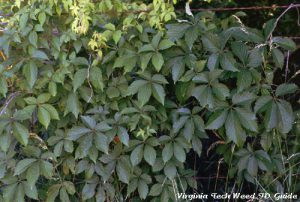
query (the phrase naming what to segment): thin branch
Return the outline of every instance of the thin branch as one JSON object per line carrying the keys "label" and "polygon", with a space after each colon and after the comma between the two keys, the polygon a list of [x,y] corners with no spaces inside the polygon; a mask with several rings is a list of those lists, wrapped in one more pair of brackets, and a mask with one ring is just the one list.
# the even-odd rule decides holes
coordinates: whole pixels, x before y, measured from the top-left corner
{"label": "thin branch", "polygon": [[273,27],[271,32],[269,34],[267,38],[268,39],[270,39],[270,44],[272,41],[272,35],[275,29],[276,28],[279,21],[289,10],[293,8],[297,8],[300,7],[300,4],[290,4],[284,12],[282,12],[278,18],[276,20]]}
{"label": "thin branch", "polygon": [[[271,6],[261,6],[243,7],[237,7],[219,8],[197,8],[195,9],[191,8],[191,11],[224,11],[233,11],[250,10],[269,10],[274,9],[272,10],[279,9],[289,8],[290,5],[273,5]],[[300,7],[300,4],[295,4],[295,6]],[[184,11],[184,9],[179,9],[179,11]]]}
{"label": "thin branch", "polygon": [[288,51],[287,54],[286,66],[285,71],[285,84],[287,80],[288,71],[289,67],[289,63],[290,51]]}
{"label": "thin branch", "polygon": [[14,92],[16,93],[12,93],[8,98],[6,101],[4,106],[0,113],[0,118],[6,111],[6,110],[11,102],[13,101],[13,99],[19,95],[20,95],[20,92]]}
{"label": "thin branch", "polygon": [[90,80],[90,69],[92,65],[92,58],[91,60],[92,56],[90,53],[89,58],[89,64],[87,78],[89,87],[91,91],[91,93],[87,102],[90,103],[90,102],[92,98],[94,93],[93,94],[93,90]]}

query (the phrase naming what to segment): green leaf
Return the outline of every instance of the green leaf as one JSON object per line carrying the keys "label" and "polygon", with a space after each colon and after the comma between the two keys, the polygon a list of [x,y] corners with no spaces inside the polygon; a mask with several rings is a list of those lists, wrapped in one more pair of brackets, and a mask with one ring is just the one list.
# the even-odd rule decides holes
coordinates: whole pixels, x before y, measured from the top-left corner
{"label": "green leaf", "polygon": [[239,146],[242,146],[246,138],[245,133],[242,128],[239,122],[237,117],[234,115],[233,111],[230,111],[227,117],[225,124],[226,134],[229,140],[233,141],[235,143]]}
{"label": "green leaf", "polygon": [[20,25],[20,29],[24,29],[26,26],[28,19],[29,16],[28,13],[23,13],[20,18],[19,23]]}
{"label": "green leaf", "polygon": [[232,103],[236,105],[239,105],[248,104],[252,102],[256,99],[256,96],[252,93],[248,92],[245,92],[241,93],[237,93],[232,96]]}
{"label": "green leaf", "polygon": [[32,61],[31,61],[26,65],[24,67],[23,72],[26,79],[31,89],[33,87],[37,79],[38,74],[38,70],[36,64]]}
{"label": "green leaf", "polygon": [[14,122],[13,127],[13,133],[16,138],[22,145],[26,146],[28,143],[29,136],[29,132],[27,128],[23,125],[17,122]]}
{"label": "green leaf", "polygon": [[279,45],[281,47],[287,50],[293,51],[296,50],[296,46],[297,47],[295,43],[295,42],[288,38],[277,37],[273,37],[272,39],[273,43],[275,43]]}
{"label": "green leaf", "polygon": [[279,100],[281,101],[277,103],[279,113],[277,114],[278,118],[276,119],[280,120],[278,126],[280,132],[284,134],[288,133],[292,128],[293,123],[295,118],[293,112],[291,105],[287,102],[283,100]]}
{"label": "green leaf", "polygon": [[295,93],[298,89],[298,86],[297,85],[293,83],[289,84],[288,83],[284,83],[280,85],[279,85],[276,90],[275,94],[277,95],[275,96],[283,96],[283,95]]}
{"label": "green leaf", "polygon": [[76,93],[70,93],[68,96],[68,97],[65,110],[64,115],[65,116],[68,112],[72,112],[75,117],[78,118],[78,115],[81,111],[80,103],[78,99],[78,97]]}
{"label": "green leaf", "polygon": [[146,199],[147,196],[149,191],[149,188],[147,184],[144,180],[139,180],[138,185],[138,192],[141,199]]}
{"label": "green leaf", "polygon": [[176,176],[177,171],[176,166],[172,163],[167,163],[165,167],[164,168],[164,174],[171,180],[173,180]]}
{"label": "green leaf", "polygon": [[51,178],[53,174],[53,167],[52,163],[49,162],[45,160],[41,160],[39,165],[40,167],[40,171],[41,175],[45,176],[47,178]]}
{"label": "green leaf", "polygon": [[42,51],[38,50],[36,50],[32,53],[32,57],[38,59],[45,60],[49,60],[48,56]]}
{"label": "green leaf", "polygon": [[173,46],[174,45],[175,45],[173,42],[168,39],[163,39],[165,40],[160,41],[158,49],[160,50],[164,50],[169,48]]}
{"label": "green leaf", "polygon": [[60,200],[63,202],[70,202],[70,200],[65,188],[66,187],[62,187],[60,190],[59,195],[60,193]]}
{"label": "green leaf", "polygon": [[23,188],[26,195],[27,196],[32,199],[38,200],[38,192],[36,186],[31,187],[28,182],[22,182]]}
{"label": "green leaf", "polygon": [[271,104],[272,98],[271,96],[261,96],[260,98],[259,96],[259,100],[258,98],[255,104],[254,109],[254,110],[256,113],[260,111],[266,111],[264,110],[267,106],[268,107],[269,104]]}
{"label": "green leaf", "polygon": [[49,92],[52,96],[56,96],[57,94],[57,87],[56,83],[51,81],[49,84],[48,88]]}
{"label": "green leaf", "polygon": [[211,34],[210,35],[204,36],[202,38],[202,42],[205,49],[212,53],[216,53],[216,52],[220,51],[220,40],[218,36]]}
{"label": "green leaf", "polygon": [[96,122],[91,116],[80,116],[81,120],[84,124],[85,125],[89,128],[93,130],[95,129],[97,123]]}
{"label": "green leaf", "polygon": [[131,95],[133,95],[137,93],[141,87],[148,83],[148,81],[142,80],[137,80],[135,81],[130,85],[128,89],[128,93]]}
{"label": "green leaf", "polygon": [[15,193],[16,195],[15,194],[15,199],[13,199],[17,202],[25,202],[25,195],[23,186],[20,182],[20,184],[18,184],[18,187]]}
{"label": "green leaf", "polygon": [[250,71],[246,70],[241,70],[243,71],[238,72],[237,77],[237,91],[240,92],[241,92],[251,86],[252,82],[252,76]]}
{"label": "green leaf", "polygon": [[51,95],[47,93],[44,93],[40,94],[37,98],[37,103],[41,104],[44,103],[48,102],[51,97]]}
{"label": "green leaf", "polygon": [[173,152],[176,159],[181,162],[185,162],[186,158],[186,153],[182,147],[182,146],[175,142],[173,145]]}
{"label": "green leaf", "polygon": [[141,57],[141,67],[143,71],[146,69],[152,56],[153,56],[153,55],[152,51],[151,53],[142,54]]}
{"label": "green leaf", "polygon": [[50,114],[45,108],[41,107],[39,107],[38,110],[38,119],[41,124],[47,129],[50,123],[50,118],[51,120]]}
{"label": "green leaf", "polygon": [[120,181],[127,184],[129,183],[130,174],[130,170],[129,169],[125,164],[123,161],[118,161],[116,167],[116,171],[118,175]]}
{"label": "green leaf", "polygon": [[218,68],[219,64],[219,54],[214,54],[216,53],[212,54],[211,54],[208,59],[207,65],[209,70],[213,70]]}
{"label": "green leaf", "polygon": [[222,100],[226,100],[227,96],[228,98],[230,94],[230,92],[227,86],[223,84],[219,83],[215,83],[217,84],[214,84],[212,90],[214,94],[218,99]]}
{"label": "green leaf", "polygon": [[251,156],[248,161],[247,168],[248,173],[252,176],[256,176],[258,171],[258,163],[256,158],[254,157],[256,156]]}
{"label": "green leaf", "polygon": [[91,67],[90,74],[90,79],[93,86],[97,89],[99,89],[103,91],[104,87],[103,79],[102,76],[102,72],[100,68],[94,67],[92,69]]}
{"label": "green leaf", "polygon": [[271,102],[270,105],[269,107],[268,105],[268,109],[264,120],[267,131],[269,131],[274,128],[275,128],[278,122],[278,116],[277,118],[278,111],[278,107],[276,103],[275,102]]}
{"label": "green leaf", "polygon": [[193,45],[198,38],[199,34],[199,30],[198,26],[193,26],[188,29],[187,30],[185,34],[185,40],[190,50],[192,49]]}
{"label": "green leaf", "polygon": [[50,117],[51,119],[60,120],[59,117],[57,110],[51,105],[49,104],[43,104],[41,107],[48,111],[48,112],[50,115]]}
{"label": "green leaf", "polygon": [[37,43],[38,37],[36,32],[35,31],[31,31],[29,35],[29,41],[36,49],[37,47]]}
{"label": "green leaf", "polygon": [[44,24],[46,19],[46,15],[45,12],[40,12],[38,16],[39,23],[42,25]]}
{"label": "green leaf", "polygon": [[183,127],[186,123],[189,118],[189,116],[181,116],[180,118],[173,123],[173,127],[174,133],[178,133],[179,132],[182,127],[183,129]]}
{"label": "green leaf", "polygon": [[239,122],[241,123],[243,127],[249,130],[254,132],[258,132],[258,126],[256,120],[255,114],[246,110],[242,108],[237,108],[239,107],[235,108],[236,113],[239,118]]}
{"label": "green leaf", "polygon": [[127,130],[123,127],[118,127],[118,137],[119,137],[121,142],[125,145],[128,146],[129,142],[129,136]]}
{"label": "green leaf", "polygon": [[166,27],[168,31],[167,30],[168,37],[171,39],[169,40],[175,41],[183,37],[186,31],[190,26],[190,24],[186,23],[177,23],[173,24],[167,24]]}
{"label": "green leaf", "polygon": [[122,34],[121,30],[117,30],[117,31],[113,33],[113,39],[116,45],[118,42],[119,42],[122,35]]}
{"label": "green leaf", "polygon": [[138,99],[141,104],[141,105],[145,105],[149,100],[151,96],[152,91],[151,86],[151,84],[149,83],[147,84],[142,86],[138,91]]}
{"label": "green leaf", "polygon": [[235,66],[236,64],[234,63],[236,63],[234,59],[231,54],[227,53],[225,53],[221,55],[220,62],[222,68],[226,70],[234,72],[239,71]]}
{"label": "green leaf", "polygon": [[271,19],[269,20],[264,24],[263,29],[264,35],[266,39],[267,40],[270,35],[270,32],[271,34],[274,30],[276,26],[276,19]]}
{"label": "green leaf", "polygon": [[157,52],[158,53],[153,54],[152,58],[151,59],[152,63],[158,73],[161,69],[163,64],[164,64],[164,60],[162,54]]}
{"label": "green leaf", "polygon": [[143,152],[144,154],[143,148],[144,146],[142,145],[137,146],[132,152],[131,151],[130,159],[133,166],[134,166],[138,165],[141,161],[143,157]]}
{"label": "green leaf", "polygon": [[148,44],[143,46],[139,49],[139,53],[146,52],[154,52],[155,50],[155,48],[150,44]]}
{"label": "green leaf", "polygon": [[162,156],[164,163],[165,163],[171,159],[173,155],[173,144],[169,143],[168,144],[167,143],[162,151]]}
{"label": "green leaf", "polygon": [[106,136],[102,134],[98,134],[98,132],[95,137],[95,145],[97,149],[107,154],[108,154],[109,147],[108,142],[108,140]]}
{"label": "green leaf", "polygon": [[[190,121],[186,122],[186,123],[184,127],[183,134],[185,138],[189,141],[191,140],[193,135],[194,135],[195,131],[195,127],[194,123],[195,121],[197,119],[193,119],[194,121],[194,122],[192,121]],[[201,127],[200,124],[199,127]]]}
{"label": "green leaf", "polygon": [[152,166],[154,165],[156,158],[156,150],[152,147],[148,145],[145,145],[144,152],[144,157],[145,161],[151,165]]}
{"label": "green leaf", "polygon": [[73,183],[69,181],[65,181],[64,180],[63,185],[66,189],[68,193],[72,195],[76,193],[76,191],[75,187]]}
{"label": "green leaf", "polygon": [[75,92],[84,82],[87,77],[87,69],[80,69],[75,73],[74,78],[72,83],[73,85],[73,91]]}
{"label": "green leaf", "polygon": [[82,196],[83,200],[91,199],[95,194],[95,190],[97,185],[96,183],[86,183],[83,188],[82,191]]}
{"label": "green leaf", "polygon": [[30,189],[34,189],[33,188],[38,179],[40,174],[39,169],[39,164],[37,163],[35,163],[31,165],[27,170],[26,174],[26,178],[30,187]]}
{"label": "green leaf", "polygon": [[26,171],[31,165],[32,164],[38,160],[31,158],[26,158],[28,159],[24,159],[18,162],[15,168],[14,173],[15,177],[17,175],[19,175]]}
{"label": "green leaf", "polygon": [[241,60],[244,65],[247,63],[248,57],[248,48],[244,43],[240,42],[234,42],[232,43],[231,44],[231,48],[235,56],[236,55],[239,58],[240,62]]}
{"label": "green leaf", "polygon": [[261,50],[258,48],[254,48],[254,49],[250,51],[248,66],[253,68],[261,66],[261,65],[263,61]]}
{"label": "green leaf", "polygon": [[157,33],[153,38],[151,42],[152,46],[155,48],[157,48],[161,39],[162,35],[162,32],[158,31],[160,32],[157,32]]}
{"label": "green leaf", "polygon": [[77,126],[74,127],[70,130],[67,132],[67,136],[69,140],[76,140],[85,134],[90,133],[88,132],[92,132],[92,130],[91,129]]}
{"label": "green leaf", "polygon": [[0,93],[4,96],[2,97],[6,97],[6,93],[8,92],[8,88],[7,83],[5,77],[0,77]]}
{"label": "green leaf", "polygon": [[18,183],[15,183],[8,185],[3,188],[3,194],[4,202],[10,202],[16,200],[15,195],[17,189]]}
{"label": "green leaf", "polygon": [[201,157],[202,149],[202,143],[199,138],[195,137],[193,137],[192,140],[192,146],[194,151],[198,154],[199,158]]}
{"label": "green leaf", "polygon": [[273,48],[271,52],[272,54],[273,60],[275,63],[276,67],[280,67],[278,68],[282,69],[284,65],[284,56],[282,52],[278,49],[277,48]]}
{"label": "green leaf", "polygon": [[219,129],[225,122],[225,121],[227,117],[228,111],[226,110],[219,110],[217,111],[210,116],[208,121],[207,122],[206,129],[213,130]]}
{"label": "green leaf", "polygon": [[168,65],[170,65],[172,69],[172,77],[175,84],[181,77],[184,73],[185,69],[185,65],[183,57],[177,57],[168,61]]}
{"label": "green leaf", "polygon": [[56,185],[52,185],[48,190],[47,193],[47,197],[46,202],[54,202],[56,197],[58,196],[61,185],[59,184],[54,184]]}
{"label": "green leaf", "polygon": [[155,99],[163,105],[164,105],[165,96],[166,96],[164,89],[162,86],[163,85],[155,84],[155,82],[152,86],[152,92]]}
{"label": "green leaf", "polygon": [[154,184],[151,188],[149,194],[149,196],[157,196],[161,194],[163,186],[162,184]]}

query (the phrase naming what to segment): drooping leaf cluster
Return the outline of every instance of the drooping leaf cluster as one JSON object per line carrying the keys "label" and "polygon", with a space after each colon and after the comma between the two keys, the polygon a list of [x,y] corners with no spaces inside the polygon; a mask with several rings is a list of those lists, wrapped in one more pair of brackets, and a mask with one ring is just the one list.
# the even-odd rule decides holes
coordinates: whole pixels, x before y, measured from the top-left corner
{"label": "drooping leaf cluster", "polygon": [[[279,184],[281,179],[277,177],[284,173],[287,164],[292,165],[294,159],[287,161],[288,150],[281,148],[283,141],[291,135],[299,136],[299,132],[291,131],[297,122],[295,109],[291,106],[288,95],[298,91],[297,85],[290,83],[273,86],[272,72],[284,67],[284,51],[293,51],[296,45],[289,39],[277,37],[270,38],[270,34],[274,29],[274,20],[267,22],[262,30],[251,29],[242,24],[237,16],[222,20],[217,18],[211,13],[200,13],[183,20],[169,22],[174,14],[172,5],[156,0],[150,5],[114,0],[107,0],[96,3],[88,0],[68,1],[51,0],[47,1],[17,1],[13,8],[14,14],[9,20],[9,25],[0,38],[0,47],[7,58],[2,60],[0,66],[0,89],[2,104],[0,123],[0,163],[1,201],[24,201],[31,199],[46,201],[119,201],[131,198],[158,201],[174,201],[176,192],[183,192],[197,187],[193,169],[188,167],[187,160],[189,154],[194,153],[202,157],[202,142],[213,134],[226,144],[219,147],[217,151],[223,155],[226,163],[231,166],[229,178],[237,177],[239,184],[245,179],[254,184],[259,175],[270,179],[260,182],[264,185],[276,180]],[[275,191],[274,187],[268,186],[268,191]]]}

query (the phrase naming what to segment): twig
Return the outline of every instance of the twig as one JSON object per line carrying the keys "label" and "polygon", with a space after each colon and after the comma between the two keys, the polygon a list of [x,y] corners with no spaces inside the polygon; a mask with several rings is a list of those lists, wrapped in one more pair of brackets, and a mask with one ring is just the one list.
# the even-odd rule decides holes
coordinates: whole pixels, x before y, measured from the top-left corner
{"label": "twig", "polygon": [[0,11],[0,17],[9,17],[13,16],[13,13],[12,12],[8,13],[4,13]]}
{"label": "twig", "polygon": [[[260,6],[244,7],[236,7],[220,8],[198,8],[194,9],[192,8],[189,10],[194,11],[229,11],[246,10],[263,10],[278,9],[282,9],[287,8],[291,5],[273,5],[271,6]],[[178,9],[181,11],[183,11],[183,9]],[[296,7],[300,7],[298,3],[298,6]]]}
{"label": "twig", "polygon": [[272,35],[275,29],[276,28],[279,21],[291,8],[296,8],[300,7],[300,4],[290,4],[284,12],[282,12],[278,18],[276,20],[273,27],[271,32],[269,34],[267,38],[268,39],[270,39],[270,44],[272,41]]}
{"label": "twig", "polygon": [[4,106],[0,113],[0,117],[5,113],[7,108],[14,98],[18,96],[20,93],[21,92],[16,92],[14,93],[13,93],[10,95],[6,101]]}
{"label": "twig", "polygon": [[290,51],[288,51],[287,54],[286,66],[285,71],[285,84],[287,80],[287,76],[289,67],[289,63]]}
{"label": "twig", "polygon": [[90,80],[90,69],[92,65],[91,62],[92,64],[91,60],[91,56],[92,57],[90,53],[89,58],[89,64],[87,77],[88,81],[88,84],[90,88],[91,92],[90,96],[87,102],[90,103],[91,100],[93,96],[93,90]]}

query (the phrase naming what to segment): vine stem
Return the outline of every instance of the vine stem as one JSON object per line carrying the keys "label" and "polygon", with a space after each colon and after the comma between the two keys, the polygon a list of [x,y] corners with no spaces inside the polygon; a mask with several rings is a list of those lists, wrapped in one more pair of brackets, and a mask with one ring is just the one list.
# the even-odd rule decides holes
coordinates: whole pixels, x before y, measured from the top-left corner
{"label": "vine stem", "polygon": [[18,96],[20,93],[21,92],[16,92],[12,93],[6,101],[4,106],[0,113],[0,118],[6,111],[6,110],[11,102],[12,102],[14,98]]}
{"label": "vine stem", "polygon": [[93,90],[90,80],[90,69],[92,65],[91,63],[92,63],[91,59],[92,57],[90,53],[89,58],[89,64],[87,76],[88,84],[90,88],[91,92],[91,93],[87,102],[87,103],[91,103],[90,102],[92,98],[94,93],[93,94]]}
{"label": "vine stem", "polygon": [[[279,16],[276,20],[273,27],[271,32],[269,34],[267,38],[268,39],[270,39],[270,44],[272,41],[272,35],[275,29],[276,28],[279,21],[290,9],[295,8],[296,8],[298,12],[298,7],[300,7],[300,4],[290,4]],[[299,24],[299,17],[298,19],[298,26]]]}

